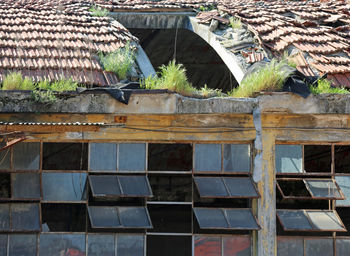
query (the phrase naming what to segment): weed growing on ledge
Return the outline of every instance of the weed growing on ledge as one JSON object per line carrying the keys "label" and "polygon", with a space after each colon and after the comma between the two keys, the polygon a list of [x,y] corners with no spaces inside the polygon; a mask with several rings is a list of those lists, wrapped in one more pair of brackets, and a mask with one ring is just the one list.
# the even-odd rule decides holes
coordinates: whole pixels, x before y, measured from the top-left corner
{"label": "weed growing on ledge", "polygon": [[257,72],[255,72],[246,77],[238,87],[232,90],[229,94],[229,96],[236,97],[252,97],[257,93],[263,91],[276,91],[281,90],[284,82],[287,77],[286,73],[282,71],[282,67],[285,63],[283,61],[279,62],[273,60]]}
{"label": "weed growing on ledge", "polygon": [[206,5],[208,6],[201,5],[199,8],[199,10],[203,12],[204,11],[210,11],[215,9],[216,7],[213,5]]}
{"label": "weed growing on ledge", "polygon": [[115,73],[118,77],[121,80],[125,79],[130,71],[131,71],[133,65],[135,61],[136,55],[135,49],[131,46],[129,42],[125,45],[126,46],[116,50],[115,52],[109,53],[105,55],[101,52],[99,55],[100,60],[106,71],[110,71]]}
{"label": "weed growing on ledge", "polygon": [[106,9],[99,6],[95,6],[97,5],[93,6],[89,9],[89,13],[90,12],[92,16],[100,17],[104,17],[108,15],[109,11]]}
{"label": "weed growing on ledge", "polygon": [[332,87],[330,81],[326,79],[319,79],[318,82],[317,86],[310,86],[310,89],[311,93],[316,94],[322,94],[326,93],[337,94],[349,94],[350,92],[350,91],[349,91],[343,87],[340,88]]}
{"label": "weed growing on ledge", "polygon": [[234,29],[240,29],[242,28],[242,24],[240,19],[239,18],[231,17],[229,19],[230,22],[230,26]]}
{"label": "weed growing on ledge", "polygon": [[21,73],[14,72],[9,74],[4,78],[4,79],[2,87],[3,90],[31,90],[35,89],[35,86],[33,82],[30,78],[23,78]]}

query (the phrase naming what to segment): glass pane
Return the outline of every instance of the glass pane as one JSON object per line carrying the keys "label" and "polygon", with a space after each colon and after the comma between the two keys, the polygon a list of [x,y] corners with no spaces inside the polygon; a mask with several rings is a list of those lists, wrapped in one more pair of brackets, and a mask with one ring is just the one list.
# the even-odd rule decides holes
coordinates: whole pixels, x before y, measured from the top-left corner
{"label": "glass pane", "polygon": [[95,196],[105,197],[112,196],[120,196],[121,194],[118,181],[117,176],[104,175],[98,176],[91,175],[89,176],[90,186],[94,197]]}
{"label": "glass pane", "polygon": [[89,170],[96,171],[116,171],[117,167],[117,144],[111,143],[90,143],[90,148],[89,155],[90,153],[89,164]]}
{"label": "glass pane", "polygon": [[124,227],[131,228],[152,228],[152,226],[149,219],[147,209],[144,207],[118,207],[119,214],[121,222]]}
{"label": "glass pane", "polygon": [[60,255],[69,256],[85,256],[85,235],[77,234],[40,234],[39,256],[62,256]]}
{"label": "glass pane", "polygon": [[336,186],[333,180],[313,180],[307,179],[309,180],[304,180],[306,185],[311,192],[314,197],[319,197],[334,198],[341,197],[337,187]]}
{"label": "glass pane", "polygon": [[119,171],[145,171],[146,153],[146,146],[144,143],[140,144],[136,143],[121,143],[123,144],[119,144]]}
{"label": "glass pane", "polygon": [[9,170],[10,168],[11,152],[11,148],[8,148],[8,149],[1,151],[0,152],[0,169],[3,170]]}
{"label": "glass pane", "polygon": [[16,170],[38,170],[39,168],[40,156],[40,143],[19,143],[13,146],[13,154],[14,160],[13,158],[14,168]]}
{"label": "glass pane", "polygon": [[195,236],[194,239],[194,256],[222,256],[221,238],[217,236]]}
{"label": "glass pane", "polygon": [[212,228],[218,228],[216,229],[225,228],[229,228],[229,227],[223,212],[222,209],[218,209],[214,208],[212,209],[204,208],[194,208],[194,212],[198,221],[199,225],[201,229]]}
{"label": "glass pane", "polygon": [[337,200],[336,202],[336,206],[350,206],[350,176],[336,176],[335,179],[338,185],[342,191],[345,197],[345,200]]}
{"label": "glass pane", "polygon": [[88,156],[88,143],[43,143],[43,170],[87,170]]}
{"label": "glass pane", "polygon": [[237,229],[248,229],[253,230],[251,229],[257,230],[258,226],[256,221],[250,209],[225,209],[230,228]]}
{"label": "glass pane", "polygon": [[303,239],[301,238],[280,237],[279,237],[277,239],[277,256],[302,256],[304,255],[303,248]]}
{"label": "glass pane", "polygon": [[253,184],[252,180],[249,178],[231,178],[225,177],[224,179],[228,189],[231,197],[258,197],[258,195]]}
{"label": "glass pane", "polygon": [[88,256],[114,256],[115,254],[115,236],[113,235],[100,235],[88,234]]}
{"label": "glass pane", "polygon": [[81,201],[85,200],[85,191],[86,179],[87,173],[42,173],[43,199],[46,201]]}
{"label": "glass pane", "polygon": [[208,171],[211,172],[220,172],[221,170],[221,145],[219,144],[196,144],[195,147],[195,171],[198,172]]}
{"label": "glass pane", "polygon": [[153,194],[150,190],[149,184],[148,180],[146,176],[122,176],[118,175],[118,176],[121,186],[123,193],[123,195],[128,196],[150,196]]}
{"label": "glass pane", "polygon": [[305,239],[305,255],[310,256],[334,255],[333,254],[333,241],[334,240],[325,238],[323,239]]}
{"label": "glass pane", "polygon": [[140,235],[118,235],[117,240],[117,255],[123,255],[128,256],[126,255],[139,256],[143,256],[144,254],[144,237]]}
{"label": "glass pane", "polygon": [[302,145],[276,145],[276,172],[279,173],[299,173],[303,172],[302,169]]}
{"label": "glass pane", "polygon": [[307,218],[307,217],[306,213],[302,210],[277,210],[277,214],[284,230],[311,230],[313,229]]}
{"label": "glass pane", "polygon": [[316,230],[336,230],[340,231],[345,230],[342,226],[340,220],[333,211],[307,211],[308,214],[310,219]]}
{"label": "glass pane", "polygon": [[11,204],[12,227],[13,230],[30,230],[32,231],[36,230],[40,230],[39,211],[39,205],[37,204],[21,204],[17,203],[19,204]]}
{"label": "glass pane", "polygon": [[11,229],[10,228],[9,224],[10,222],[10,209],[9,204],[0,204],[0,230],[2,231]]}
{"label": "glass pane", "polygon": [[91,226],[94,228],[104,228],[102,227],[111,228],[116,228],[121,226],[118,216],[118,213],[116,207],[100,206],[89,206],[88,208],[89,218],[90,216]]}
{"label": "glass pane", "polygon": [[13,184],[13,193],[12,197],[15,198],[23,198],[40,199],[40,178],[39,174],[25,173],[15,173],[17,174],[12,174]]}
{"label": "glass pane", "polygon": [[168,144],[148,143],[148,170],[151,171],[191,171],[193,162],[192,159],[193,153],[192,144]]}
{"label": "glass pane", "polygon": [[0,255],[6,256],[7,254],[7,246],[8,236],[3,234],[0,234]]}
{"label": "glass pane", "polygon": [[36,256],[37,250],[37,237],[36,235],[28,234],[12,234],[10,235],[9,236],[9,255],[12,256]]}
{"label": "glass pane", "polygon": [[338,239],[340,238],[336,239],[336,256],[348,256],[350,251],[350,239]]}
{"label": "glass pane", "polygon": [[227,197],[229,196],[222,178],[220,177],[195,177],[194,179],[201,197]]}
{"label": "glass pane", "polygon": [[250,170],[250,145],[248,144],[224,144],[224,171],[227,172],[249,172]]}
{"label": "glass pane", "polygon": [[223,239],[223,249],[224,251],[223,256],[251,256],[251,237],[247,236],[224,236]]}

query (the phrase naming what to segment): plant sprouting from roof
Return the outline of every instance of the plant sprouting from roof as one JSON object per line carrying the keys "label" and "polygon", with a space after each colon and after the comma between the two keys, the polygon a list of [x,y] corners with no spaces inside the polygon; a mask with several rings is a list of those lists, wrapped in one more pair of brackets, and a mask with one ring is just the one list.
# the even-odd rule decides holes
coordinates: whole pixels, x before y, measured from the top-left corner
{"label": "plant sprouting from roof", "polygon": [[215,6],[213,5],[201,5],[199,8],[199,10],[203,12],[206,11],[210,11],[215,9]]}
{"label": "plant sprouting from roof", "polygon": [[20,90],[21,85],[23,81],[23,79],[21,73],[14,72],[7,75],[6,76],[3,81],[2,88],[4,90]]}
{"label": "plant sprouting from roof", "polygon": [[331,81],[330,81],[326,79],[321,79],[317,81],[317,86],[310,86],[310,89],[311,93],[316,94],[322,94],[326,93],[337,94],[349,94],[350,92],[350,91],[349,91],[343,87],[339,88],[333,87],[331,85]]}
{"label": "plant sprouting from roof", "polygon": [[108,10],[97,5],[93,5],[95,6],[92,6],[89,10],[92,16],[100,17],[104,17],[108,16],[109,11]]}
{"label": "plant sprouting from roof", "polygon": [[99,56],[100,60],[106,71],[110,71],[115,73],[118,77],[121,80],[125,79],[130,72],[134,64],[136,56],[135,48],[131,46],[130,42],[126,42],[128,43],[123,47],[118,49],[114,52],[106,54],[100,53]]}
{"label": "plant sprouting from roof", "polygon": [[235,17],[231,17],[229,18],[230,24],[230,26],[234,29],[240,29],[242,28],[242,24],[240,19]]}
{"label": "plant sprouting from roof", "polygon": [[285,61],[277,62],[276,60],[272,60],[272,61],[258,71],[251,74],[245,78],[239,86],[231,91],[229,95],[233,97],[252,97],[257,93],[263,91],[274,91],[281,90],[284,82],[287,77],[287,73],[282,70],[282,66],[285,65]]}

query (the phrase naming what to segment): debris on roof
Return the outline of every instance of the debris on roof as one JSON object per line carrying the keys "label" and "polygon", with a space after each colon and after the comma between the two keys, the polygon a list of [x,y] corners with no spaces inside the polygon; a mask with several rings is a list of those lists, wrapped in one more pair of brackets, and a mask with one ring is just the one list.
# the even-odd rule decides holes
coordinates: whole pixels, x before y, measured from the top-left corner
{"label": "debris on roof", "polygon": [[57,80],[63,77],[70,78],[82,84],[105,86],[114,84],[118,82],[118,78],[114,73],[105,71],[99,62],[96,54],[100,52],[105,53],[113,52],[126,45],[127,41],[137,41],[126,28],[116,21],[108,17],[94,17],[89,14],[90,3],[86,1],[68,0],[34,1],[24,0],[20,1],[12,0],[2,0],[0,6],[0,82],[10,72],[19,71],[25,76],[31,77],[36,81],[46,79],[50,81]]}

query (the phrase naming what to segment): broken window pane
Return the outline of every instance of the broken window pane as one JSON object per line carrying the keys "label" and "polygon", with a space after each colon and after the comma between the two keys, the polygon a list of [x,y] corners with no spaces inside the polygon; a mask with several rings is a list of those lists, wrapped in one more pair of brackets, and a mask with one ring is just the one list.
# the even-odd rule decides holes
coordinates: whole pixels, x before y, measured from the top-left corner
{"label": "broken window pane", "polygon": [[345,231],[341,221],[340,220],[333,211],[307,211],[309,217],[316,230],[330,230]]}
{"label": "broken window pane", "polygon": [[84,201],[86,198],[86,189],[85,187],[86,183],[86,179],[87,173],[42,173],[43,199],[45,201]]}
{"label": "broken window pane", "polygon": [[110,196],[111,197],[115,196],[119,196],[122,194],[121,193],[117,176],[103,175],[95,176],[97,175],[89,175],[89,180],[91,189],[94,197],[106,197]]}
{"label": "broken window pane", "polygon": [[277,256],[303,256],[304,254],[304,246],[303,239],[301,238],[291,237],[293,238],[287,237],[283,237],[279,236],[278,238],[277,236]]}
{"label": "broken window pane", "polygon": [[126,176],[118,175],[118,178],[122,189],[123,195],[128,196],[143,196],[147,197],[152,196],[152,191],[150,190],[150,186],[148,180],[146,176]]}
{"label": "broken window pane", "polygon": [[194,179],[201,197],[228,197],[229,195],[224,183],[223,179],[220,177],[195,177]]}
{"label": "broken window pane", "polygon": [[144,254],[144,236],[138,235],[118,235],[117,240],[117,255],[126,255],[139,256],[143,256]]}
{"label": "broken window pane", "polygon": [[338,189],[336,185],[333,180],[329,179],[330,180],[310,179],[304,179],[305,183],[308,188],[311,192],[312,196],[318,198],[342,198]]}
{"label": "broken window pane", "polygon": [[87,170],[88,154],[88,143],[43,143],[43,170]]}
{"label": "broken window pane", "polygon": [[158,255],[165,256],[192,256],[192,236],[161,236],[147,235],[147,256],[154,256]]}
{"label": "broken window pane", "polygon": [[229,226],[226,220],[224,213],[222,209],[212,208],[213,209],[207,208],[193,208],[196,217],[198,222],[201,229],[210,229],[214,228],[218,229],[223,228],[229,228]]}
{"label": "broken window pane", "polygon": [[279,173],[301,173],[303,172],[302,167],[302,145],[276,145],[275,149],[276,159],[276,172]]}
{"label": "broken window pane", "polygon": [[12,174],[13,184],[13,193],[12,197],[15,198],[23,198],[40,199],[40,175],[38,174],[26,173],[14,173]]}
{"label": "broken window pane", "polygon": [[333,255],[333,239],[321,238],[317,239],[305,239],[305,255],[310,256],[332,255]]}
{"label": "broken window pane", "polygon": [[0,255],[6,256],[7,254],[7,248],[8,236],[4,234],[0,234]]}
{"label": "broken window pane", "polygon": [[249,172],[250,170],[250,145],[248,144],[224,144],[224,156],[223,160],[224,170],[226,172]]}
{"label": "broken window pane", "polygon": [[191,144],[164,144],[148,143],[148,170],[151,171],[192,171],[192,160],[193,150]]}
{"label": "broken window pane", "polygon": [[277,179],[278,189],[280,189],[282,194],[284,198],[289,198],[287,197],[294,198],[302,198],[306,199],[311,198],[311,194],[310,193],[306,187],[305,182],[301,179]]}
{"label": "broken window pane", "polygon": [[16,204],[11,204],[12,229],[18,231],[30,231],[36,231],[40,230],[39,211],[39,205],[37,204],[27,204],[29,203],[23,204],[18,203]]}
{"label": "broken window pane", "polygon": [[86,204],[64,204],[60,203],[56,204],[49,203],[51,204],[41,204],[42,216],[42,231],[47,232],[86,232]]}
{"label": "broken window pane", "polygon": [[226,214],[229,225],[231,229],[244,229],[255,230],[259,229],[259,228],[255,219],[250,209],[225,209]]}
{"label": "broken window pane", "polygon": [[8,148],[8,149],[1,151],[0,152],[0,170],[7,170],[11,169],[11,148]]}
{"label": "broken window pane", "polygon": [[88,206],[88,211],[92,228],[116,228],[121,227],[121,224],[119,219],[118,212],[116,207],[102,206]]}
{"label": "broken window pane", "polygon": [[249,178],[241,178],[237,177],[233,178],[229,177],[225,177],[224,180],[228,189],[229,193],[231,197],[250,197],[248,198],[258,197],[258,195],[253,183],[251,179]]}
{"label": "broken window pane", "polygon": [[222,251],[221,238],[217,236],[195,236],[194,239],[194,256],[222,256]]}
{"label": "broken window pane", "polygon": [[153,197],[147,200],[156,201],[171,201],[184,202],[188,202],[192,201],[192,176],[184,175],[153,175],[150,174],[148,175],[153,194]]}
{"label": "broken window pane", "polygon": [[152,232],[171,233],[191,233],[192,211],[191,213],[192,208],[191,205],[179,205],[157,204],[149,204],[148,207],[149,213],[152,221],[153,227]]}
{"label": "broken window pane", "polygon": [[0,173],[0,198],[10,198],[11,196],[11,183],[10,174],[8,173]]}
{"label": "broken window pane", "polygon": [[234,255],[245,256],[251,256],[251,237],[249,236],[224,236],[223,239],[223,256],[230,256]]}
{"label": "broken window pane", "polygon": [[350,206],[350,176],[335,176],[335,179],[345,197],[345,200],[337,200],[336,202],[336,206]]}
{"label": "broken window pane", "polygon": [[221,145],[219,144],[196,144],[195,147],[195,171],[198,172],[220,172],[221,170]]}
{"label": "broken window pane", "polygon": [[37,237],[36,235],[28,234],[12,234],[10,235],[9,236],[9,255],[12,256],[36,256],[37,250]]}
{"label": "broken window pane", "polygon": [[89,170],[94,171],[116,171],[117,167],[117,144],[113,143],[90,143],[90,148],[89,155],[90,153],[89,162]]}
{"label": "broken window pane", "polygon": [[40,143],[19,143],[13,146],[13,159],[14,169],[17,170],[37,170],[39,169],[40,157]]}
{"label": "broken window pane", "polygon": [[0,204],[0,231],[10,230],[10,205],[8,204]]}
{"label": "broken window pane", "polygon": [[313,228],[309,222],[306,211],[301,210],[277,210],[277,215],[282,225],[284,230],[312,230]]}
{"label": "broken window pane", "polygon": [[85,235],[79,234],[40,234],[39,256],[64,255],[74,255],[81,256],[85,255]]}
{"label": "broken window pane", "polygon": [[148,215],[147,209],[144,207],[118,207],[118,209],[120,220],[123,226],[129,228],[152,228],[151,222]]}
{"label": "broken window pane", "polygon": [[336,256],[348,256],[350,251],[350,239],[342,238],[343,239],[337,238],[336,241]]}
{"label": "broken window pane", "polygon": [[331,172],[331,161],[332,163],[331,146],[329,145],[305,145],[304,148],[304,170],[307,172],[317,173],[320,172]]}
{"label": "broken window pane", "polygon": [[119,145],[119,171],[145,171],[146,169],[145,162],[146,164],[146,144],[144,143],[122,143],[120,144]]}
{"label": "broken window pane", "polygon": [[[113,235],[88,234],[88,256],[114,256],[115,254],[115,236]],[[123,255],[128,255],[126,254],[120,254]]]}
{"label": "broken window pane", "polygon": [[338,173],[349,173],[350,171],[350,157],[349,159],[350,151],[350,146],[341,145],[339,146],[335,146],[334,149],[335,172]]}

